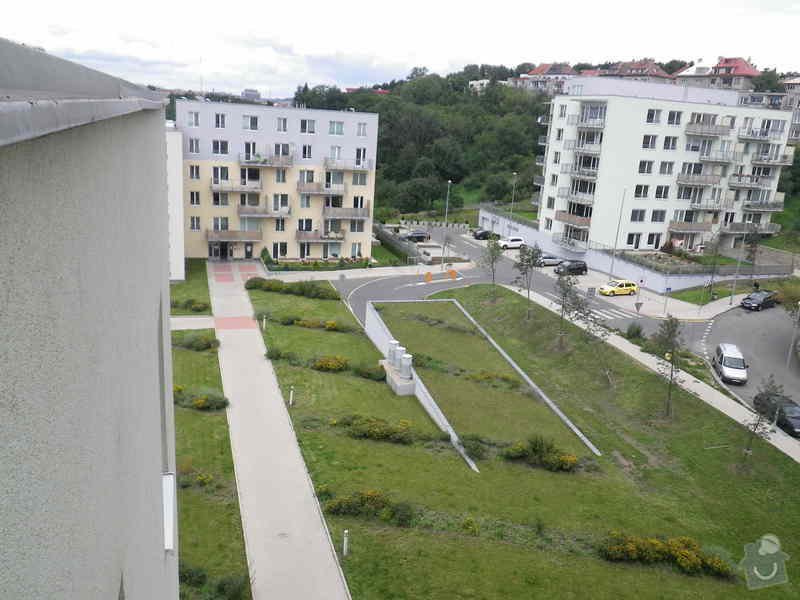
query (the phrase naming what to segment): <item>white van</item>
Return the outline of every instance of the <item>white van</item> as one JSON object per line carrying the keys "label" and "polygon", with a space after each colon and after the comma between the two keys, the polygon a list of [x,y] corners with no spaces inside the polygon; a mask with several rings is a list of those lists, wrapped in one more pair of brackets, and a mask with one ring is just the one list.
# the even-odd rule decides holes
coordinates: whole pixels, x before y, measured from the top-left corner
{"label": "white van", "polygon": [[723,382],[745,384],[748,379],[748,367],[740,350],[735,345],[726,343],[721,343],[717,347],[712,361],[714,368]]}

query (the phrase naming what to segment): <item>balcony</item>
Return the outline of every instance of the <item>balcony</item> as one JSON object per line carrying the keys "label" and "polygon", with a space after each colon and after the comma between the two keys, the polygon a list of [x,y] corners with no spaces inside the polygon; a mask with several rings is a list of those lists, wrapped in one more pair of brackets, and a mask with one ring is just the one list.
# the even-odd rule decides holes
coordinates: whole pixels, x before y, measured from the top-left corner
{"label": "balcony", "polygon": [[711,151],[713,152],[700,153],[699,158],[700,162],[718,163],[723,163],[740,162],[742,159],[742,154],[732,151]]}
{"label": "balcony", "polygon": [[694,135],[710,137],[729,136],[732,130],[731,126],[713,124],[697,123],[687,123],[685,132],[689,135]]}
{"label": "balcony", "polygon": [[790,131],[788,138],[787,143],[792,144],[800,144],[800,128],[798,128]]}
{"label": "balcony", "polygon": [[677,233],[702,233],[711,231],[712,224],[705,222],[694,222],[670,221],[668,228],[669,231]]}
{"label": "balcony", "polygon": [[262,181],[242,180],[236,180],[232,181],[228,180],[212,180],[211,185],[211,190],[215,192],[260,192],[262,189]]}
{"label": "balcony", "polygon": [[287,206],[276,208],[269,206],[264,207],[260,206],[247,206],[239,205],[237,211],[238,215],[241,217],[243,216],[255,218],[279,218],[291,215],[291,207]]}
{"label": "balcony", "polygon": [[562,222],[577,228],[585,229],[590,227],[591,222],[591,218],[575,215],[563,210],[557,210],[555,213],[555,220]]}
{"label": "balcony", "polygon": [[561,173],[564,173],[579,177],[591,179],[596,179],[598,173],[598,169],[574,164],[561,164]]}
{"label": "balcony", "polygon": [[551,119],[549,115],[542,115],[537,118],[537,123],[540,125],[549,125],[551,121]]}
{"label": "balcony", "polygon": [[545,146],[548,144],[548,137],[545,135],[540,135],[538,138],[538,145]]}
{"label": "balcony", "polygon": [[368,219],[370,216],[370,204],[367,202],[364,207],[346,207],[324,206],[323,209],[323,217],[334,219]]}
{"label": "balcony", "polygon": [[554,233],[551,240],[556,244],[576,253],[584,253],[588,250],[589,242],[586,240],[577,239],[570,236],[568,232],[561,232],[557,233]]}
{"label": "balcony", "polygon": [[345,237],[345,233],[342,231],[324,230],[304,231],[297,230],[295,239],[299,242],[313,242],[315,243],[333,241],[342,241]]}
{"label": "balcony", "polygon": [[760,224],[740,222],[735,222],[724,225],[720,230],[725,233],[749,233],[751,232],[763,234],[776,234],[780,232],[781,226],[776,223],[768,223]]}
{"label": "balcony", "polygon": [[543,155],[537,155],[535,158],[535,165],[537,166],[544,167],[546,163],[546,157]]}
{"label": "balcony", "polygon": [[596,155],[600,153],[601,149],[601,144],[597,143],[579,143],[575,140],[567,140],[565,147],[567,150],[571,150],[576,153]]}
{"label": "balcony", "polygon": [[700,186],[715,185],[719,184],[722,177],[718,175],[696,174],[679,173],[677,176],[677,182],[683,184]]}
{"label": "balcony", "polygon": [[534,193],[532,196],[532,200],[531,201],[532,205],[537,206],[537,207],[541,205],[542,192],[540,191]]}
{"label": "balcony", "polygon": [[790,166],[793,164],[794,156],[794,148],[788,148],[789,152],[775,155],[758,155],[754,154],[751,158],[751,163],[756,165],[761,164],[769,166]]}
{"label": "balcony", "polygon": [[206,230],[206,237],[208,241],[213,242],[258,242],[262,241],[262,231],[256,231],[227,230],[223,231]]}
{"label": "balcony", "polygon": [[780,212],[784,210],[784,202],[782,201],[769,202],[745,201],[742,206],[744,210],[755,212]]}
{"label": "balcony", "polygon": [[291,152],[287,155],[281,155],[267,154],[263,155],[256,153],[239,153],[239,161],[241,165],[248,166],[277,167],[292,167],[294,160],[294,152]]}
{"label": "balcony", "polygon": [[739,139],[746,140],[762,141],[763,140],[774,140],[779,139],[783,136],[783,131],[763,129],[747,128],[740,128],[738,135]]}
{"label": "balcony", "polygon": [[536,175],[538,176],[534,176],[533,181],[534,185],[540,186],[544,186],[545,184],[545,177],[542,175]]}
{"label": "balcony", "polygon": [[371,171],[374,167],[373,159],[363,159],[359,160],[351,159],[342,159],[326,157],[324,159],[324,165],[326,169],[335,170],[366,171]]}
{"label": "balcony", "polygon": [[328,195],[344,195],[346,192],[346,184],[324,184],[321,182],[305,182],[297,181],[297,192],[305,194]]}
{"label": "balcony", "polygon": [[733,210],[734,206],[734,202],[732,200],[716,201],[707,201],[695,202],[691,202],[690,207],[693,210],[714,211],[729,210]]}
{"label": "balcony", "polygon": [[605,125],[605,117],[589,117],[584,115],[572,114],[574,115],[569,115],[567,121],[568,125],[573,125],[580,128],[595,129],[602,129]]}
{"label": "balcony", "polygon": [[595,196],[592,194],[575,192],[568,187],[563,187],[558,189],[557,196],[560,198],[564,198],[570,201],[589,206],[593,205]]}
{"label": "balcony", "polygon": [[767,176],[745,175],[733,174],[729,176],[728,185],[731,188],[746,189],[769,189],[774,182],[774,178],[771,176]]}

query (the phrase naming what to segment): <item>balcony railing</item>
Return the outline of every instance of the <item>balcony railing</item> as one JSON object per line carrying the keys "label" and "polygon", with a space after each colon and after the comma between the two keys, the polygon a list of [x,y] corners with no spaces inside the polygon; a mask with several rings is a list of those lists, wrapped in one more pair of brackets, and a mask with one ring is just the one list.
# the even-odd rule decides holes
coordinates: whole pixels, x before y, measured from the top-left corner
{"label": "balcony railing", "polygon": [[545,135],[540,135],[538,138],[538,145],[545,146],[547,145],[548,141],[548,137]]}
{"label": "balcony railing", "polygon": [[599,154],[601,150],[601,144],[597,143],[579,143],[575,140],[567,140],[565,146],[566,150],[571,150],[577,153],[588,154],[593,154],[591,155]]}
{"label": "balcony railing", "polygon": [[687,123],[685,132],[690,135],[709,136],[725,136],[730,135],[732,128],[726,125],[709,124],[701,123]]}
{"label": "balcony railing", "polygon": [[677,183],[702,186],[709,185],[718,185],[721,179],[721,176],[708,174],[695,174],[679,173],[677,176]]}
{"label": "balcony railing", "polygon": [[693,210],[715,211],[728,210],[732,210],[734,207],[734,202],[731,200],[717,201],[717,202],[707,200],[699,202],[691,202],[690,207]]}
{"label": "balcony railing", "polygon": [[561,164],[561,173],[571,174],[571,175],[585,178],[594,179],[598,176],[598,169],[574,164]]}
{"label": "balcony railing", "polygon": [[781,226],[776,223],[768,223],[760,224],[741,222],[733,222],[722,226],[722,231],[726,233],[746,233],[753,232],[763,234],[775,234],[780,232]]}
{"label": "balcony railing", "polygon": [[239,153],[239,159],[240,164],[248,166],[284,167],[289,167],[293,165],[294,159],[294,153],[293,151],[286,155],[282,155],[266,154],[262,155],[257,153]]}
{"label": "balcony railing", "polygon": [[742,206],[745,210],[757,212],[779,212],[784,210],[784,202],[782,201],[767,202],[749,201],[745,201]]}
{"label": "balcony railing", "polygon": [[600,129],[605,127],[605,117],[590,117],[583,115],[573,114],[568,116],[567,121],[568,125],[573,125],[581,128]]}
{"label": "balcony railing", "polygon": [[370,207],[369,203],[365,203],[364,207],[346,207],[324,206],[323,209],[323,216],[327,218],[342,219],[368,219],[370,216]]}
{"label": "balcony railing", "polygon": [[538,191],[533,193],[531,203],[535,206],[539,206],[541,205],[542,191]]}
{"label": "balcony railing", "polygon": [[296,240],[299,242],[316,242],[339,241],[344,240],[346,234],[342,231],[324,230],[304,231],[296,230]]}
{"label": "balcony railing", "polygon": [[763,189],[771,187],[771,186],[775,179],[771,176],[744,175],[736,174],[729,175],[728,184],[730,188]]}
{"label": "balcony railing", "polygon": [[595,196],[593,194],[581,193],[573,191],[568,187],[562,187],[558,189],[557,196],[575,202],[586,205],[593,205]]}
{"label": "balcony railing", "polygon": [[274,206],[268,206],[264,207],[260,206],[253,206],[239,205],[237,211],[239,216],[244,216],[258,218],[279,218],[291,215],[291,206],[286,206],[280,207],[276,209]]}
{"label": "balcony railing", "polygon": [[546,157],[543,155],[537,155],[535,158],[535,165],[544,167],[546,163]]}
{"label": "balcony railing", "polygon": [[699,233],[711,231],[712,224],[705,222],[693,222],[671,221],[667,230],[678,233]]}
{"label": "balcony railing", "polygon": [[553,242],[573,252],[583,253],[587,251],[589,245],[588,241],[573,238],[566,232],[553,233],[552,240]]}
{"label": "balcony railing", "polygon": [[208,241],[213,242],[258,242],[262,241],[262,231],[256,231],[227,230],[223,231],[206,230],[206,237]]}
{"label": "balcony railing", "polygon": [[579,228],[589,228],[591,223],[591,218],[575,215],[563,210],[557,210],[555,213],[555,218],[556,220],[573,226]]}
{"label": "balcony railing", "polygon": [[533,181],[534,185],[540,186],[544,186],[545,184],[545,177],[542,175],[536,175],[538,176],[534,176]]}
{"label": "balcony railing", "polygon": [[324,184],[321,182],[307,182],[297,181],[297,189],[298,193],[324,195],[344,195],[346,192],[346,184]]}
{"label": "balcony railing", "polygon": [[770,140],[779,139],[783,135],[783,131],[768,129],[742,128],[739,131],[738,136],[740,139],[751,140]]}
{"label": "balcony railing", "polygon": [[262,182],[249,180],[245,181],[241,180],[211,180],[211,190],[218,192],[260,192],[262,189]]}
{"label": "balcony railing", "polygon": [[537,123],[541,125],[549,125],[551,121],[551,119],[549,115],[542,115],[537,118]]}
{"label": "balcony railing", "polygon": [[751,158],[751,164],[763,164],[771,166],[790,166],[793,164],[794,156],[794,149],[790,148],[791,151],[786,153],[775,155],[762,155],[754,154]]}
{"label": "balcony railing", "polygon": [[359,160],[351,159],[341,159],[326,157],[324,159],[324,165],[326,169],[337,170],[366,171],[373,170],[373,159],[363,159]]}
{"label": "balcony railing", "polygon": [[712,151],[699,154],[699,161],[704,162],[721,163],[740,162],[742,159],[742,154],[732,151]]}

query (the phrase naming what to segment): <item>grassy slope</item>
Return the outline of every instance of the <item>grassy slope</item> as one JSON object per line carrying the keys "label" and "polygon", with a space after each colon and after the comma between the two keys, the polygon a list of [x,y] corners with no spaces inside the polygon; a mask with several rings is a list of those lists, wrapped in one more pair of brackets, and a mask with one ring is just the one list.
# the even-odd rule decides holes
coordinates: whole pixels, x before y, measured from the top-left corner
{"label": "grassy slope", "polygon": [[[691,288],[670,293],[671,297],[695,304],[701,305],[706,304],[711,301],[709,290],[702,288]],[[766,289],[778,291],[785,287],[791,287],[800,285],[800,279],[796,278],[789,278],[787,279],[773,279],[760,281],[761,289]],[[730,281],[715,283],[714,290],[718,298],[722,298],[729,297],[733,291],[733,283]],[[748,279],[744,278],[738,281],[736,285],[736,294],[746,293],[752,291],[752,281]]]}
{"label": "grassy slope", "polygon": [[767,246],[796,253],[800,253],[800,236],[793,238],[786,235],[786,230],[790,224],[800,219],[800,196],[792,199],[787,199],[783,212],[772,215],[771,221],[782,225],[782,233],[764,239],[761,243]]}
{"label": "grassy slope", "polygon": [[[211,578],[220,578],[235,575],[247,575],[248,571],[225,411],[205,413],[175,406],[176,462],[180,471],[189,467],[196,473],[212,474],[214,486],[202,488],[194,486],[178,489],[180,558],[184,563],[205,569]],[[173,346],[173,380],[176,385],[198,385],[222,389],[216,352],[196,352]],[[173,332],[173,342],[181,338],[186,332]]]}
{"label": "grassy slope", "polygon": [[[541,385],[551,394],[605,452],[598,473],[560,474],[508,464],[496,459],[480,461],[481,475],[472,474],[452,451],[440,445],[418,444],[403,446],[350,439],[326,424],[331,417],[354,412],[389,419],[409,418],[417,428],[433,428],[413,398],[395,398],[385,385],[342,374],[324,374],[278,362],[274,363],[285,394],[295,384],[297,404],[292,413],[305,459],[316,484],[327,484],[337,493],[378,488],[391,496],[450,516],[471,515],[484,524],[497,519],[527,527],[540,522],[545,528],[535,548],[497,540],[492,529],[482,529],[480,536],[387,528],[378,522],[327,517],[338,544],[342,528],[350,528],[354,554],[342,564],[356,598],[483,598],[584,597],[590,587],[593,597],[749,597],[746,588],[706,578],[689,578],[666,568],[611,565],[580,549],[567,553],[571,540],[593,540],[613,527],[640,534],[693,535],[703,542],[725,546],[738,558],[743,544],[768,531],[785,532],[799,529],[797,504],[790,501],[799,482],[796,466],[759,443],[753,460],[759,467],[750,475],[738,475],[732,470],[743,438],[741,429],[695,399],[679,393],[674,424],[662,424],[658,418],[663,398],[661,381],[610,350],[604,350],[614,367],[617,393],[612,395],[597,375],[596,352],[576,348],[566,356],[553,351],[554,317],[537,309],[532,323],[523,325],[524,299],[502,292],[498,305],[486,305],[486,286],[454,292]],[[348,336],[353,346],[342,351],[355,360],[377,359],[376,351],[359,336],[271,325],[265,336],[267,344],[293,344],[307,356],[323,353],[329,338],[310,336]],[[302,303],[305,316],[353,319],[341,304],[251,291],[256,306],[270,306],[275,313],[297,312]],[[427,353],[465,354],[463,347],[441,346],[437,328],[426,328]],[[786,585],[775,597],[789,597],[798,590]],[[786,535],[787,553],[797,552],[800,547]],[[626,457],[625,469],[614,459],[613,450]],[[543,426],[544,419],[529,424],[532,433]],[[497,395],[486,393],[487,402],[497,402]],[[704,450],[727,442],[729,448]]]}
{"label": "grassy slope", "polygon": [[[206,303],[210,306],[210,299],[207,280],[206,261],[203,259],[188,259],[188,266],[186,272],[186,281],[171,284],[170,288],[171,300],[181,303],[188,299]],[[180,308],[171,308],[171,315],[211,315],[211,309],[201,312],[195,312],[188,309]]]}
{"label": "grassy slope", "polygon": [[401,257],[392,252],[388,247],[374,245],[372,248],[372,258],[378,262],[377,266],[386,266],[405,265],[407,262],[405,257]]}

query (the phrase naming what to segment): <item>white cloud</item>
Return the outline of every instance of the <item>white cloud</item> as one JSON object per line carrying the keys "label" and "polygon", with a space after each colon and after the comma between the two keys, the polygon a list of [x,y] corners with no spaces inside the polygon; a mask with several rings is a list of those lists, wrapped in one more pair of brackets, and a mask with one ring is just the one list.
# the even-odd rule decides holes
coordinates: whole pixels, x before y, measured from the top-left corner
{"label": "white cloud", "polygon": [[237,92],[248,86],[277,97],[291,94],[298,84],[337,84],[343,87],[404,77],[414,65],[427,66],[433,71],[446,72],[471,62],[514,65],[524,61],[539,62],[556,60],[597,62],[650,56],[660,60],[710,58],[725,55],[751,57],[760,67],[798,68],[789,49],[800,4],[795,0],[766,0],[759,6],[745,0],[674,1],[666,5],[649,5],[633,0],[608,0],[603,3],[575,0],[569,4],[497,0],[491,3],[439,2],[416,0],[388,3],[345,0],[290,2],[283,1],[240,3],[143,0],[121,11],[111,3],[94,0],[49,0],[18,4],[3,13],[0,34],[136,82],[176,87],[198,88],[202,79],[204,87]]}

